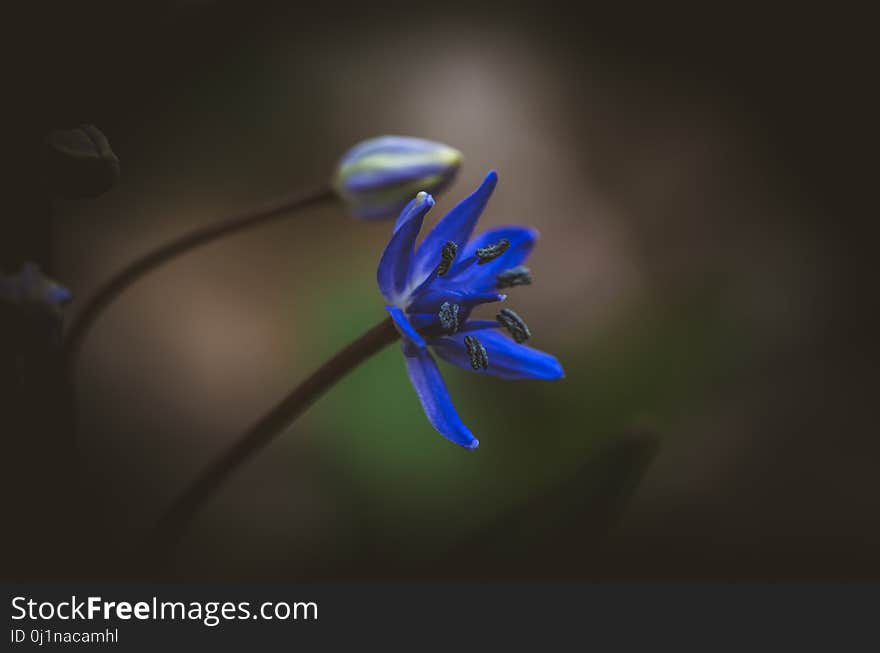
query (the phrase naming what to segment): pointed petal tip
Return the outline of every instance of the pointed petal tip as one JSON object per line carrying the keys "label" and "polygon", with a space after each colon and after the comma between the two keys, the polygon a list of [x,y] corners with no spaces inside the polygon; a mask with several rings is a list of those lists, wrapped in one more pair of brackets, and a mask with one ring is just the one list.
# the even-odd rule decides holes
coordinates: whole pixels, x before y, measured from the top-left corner
{"label": "pointed petal tip", "polygon": [[391,237],[381,257],[377,271],[377,281],[381,292],[389,303],[397,303],[406,286],[415,241],[422,226],[424,217],[434,205],[434,199],[429,193],[422,191],[405,207],[395,223]]}
{"label": "pointed petal tip", "polygon": [[474,450],[478,449],[480,444],[479,440],[475,439],[474,439],[472,443],[465,448],[469,450]]}
{"label": "pointed petal tip", "polygon": [[446,146],[438,155],[444,162],[452,168],[456,168],[460,167],[463,161],[464,157],[463,153],[459,150],[450,146]]}
{"label": "pointed petal tip", "polygon": [[539,351],[545,358],[545,371],[538,379],[546,381],[558,381],[566,378],[565,371],[560,361],[555,356]]}
{"label": "pointed petal tip", "polygon": [[[498,173],[494,169],[487,172],[483,179],[469,197],[474,198],[478,197],[482,198],[482,202],[485,204],[494,192],[496,186],[498,181]],[[482,206],[478,211],[482,212],[483,208]]]}
{"label": "pointed petal tip", "polygon": [[498,181],[498,173],[493,169],[487,173],[477,190],[477,192],[481,192],[490,195],[493,193]]}
{"label": "pointed petal tip", "polygon": [[404,348],[406,367],[414,389],[428,420],[437,432],[455,444],[470,449],[478,446],[478,442],[471,432],[458,416],[440,372],[431,354],[426,350],[417,350],[411,346]]}
{"label": "pointed petal tip", "polygon": [[411,202],[411,210],[419,212],[428,212],[435,204],[435,200],[433,196],[426,191],[420,191]]}

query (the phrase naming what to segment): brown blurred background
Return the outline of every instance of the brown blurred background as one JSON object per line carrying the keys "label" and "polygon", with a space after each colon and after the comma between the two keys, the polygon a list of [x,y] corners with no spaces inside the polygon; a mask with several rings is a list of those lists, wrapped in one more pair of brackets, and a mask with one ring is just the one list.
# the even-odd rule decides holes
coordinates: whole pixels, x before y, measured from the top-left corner
{"label": "brown blurred background", "polygon": [[[880,447],[872,402],[876,394],[872,272],[861,256],[873,248],[861,177],[877,167],[863,152],[860,91],[868,58],[856,31],[835,17],[779,12],[605,11],[510,5],[503,10],[451,4],[302,7],[204,2],[108,4],[87,2],[67,9],[51,4],[29,9],[14,44],[18,66],[5,101],[13,112],[11,151],[22,161],[48,130],[90,122],[104,130],[122,163],[121,183],[98,199],[53,202],[54,222],[45,226],[46,200],[23,164],[10,179],[4,227],[4,266],[35,257],[77,294],[71,315],[105,277],[142,252],[200,224],[274,196],[326,181],[341,153],[360,139],[389,132],[437,139],[465,152],[464,169],[433,211],[438,218],[494,167],[501,180],[481,226],[512,222],[533,225],[543,234],[531,262],[536,284],[512,292],[511,305],[528,319],[538,345],[562,359],[568,378],[559,384],[507,383],[442,368],[460,412],[482,442],[478,453],[462,452],[435,433],[423,417],[395,346],[372,359],[319,401],[288,433],[239,473],[196,522],[167,575],[210,579],[627,578],[877,578]],[[141,281],[105,314],[88,339],[76,377],[82,470],[39,465],[70,433],[30,431],[31,456],[18,465],[6,499],[21,514],[64,519],[57,527],[11,528],[3,576],[133,577],[142,573],[136,553],[151,524],[200,467],[335,350],[383,317],[374,271],[391,224],[356,222],[331,204],[198,250]],[[85,489],[58,479],[84,471]],[[9,442],[21,436],[20,424],[0,429]]]}

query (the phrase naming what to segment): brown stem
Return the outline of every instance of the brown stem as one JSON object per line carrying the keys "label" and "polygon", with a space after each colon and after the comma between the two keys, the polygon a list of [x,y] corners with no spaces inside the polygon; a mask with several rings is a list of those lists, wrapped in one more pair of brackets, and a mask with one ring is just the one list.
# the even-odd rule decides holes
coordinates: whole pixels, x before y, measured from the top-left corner
{"label": "brown stem", "polygon": [[76,358],[88,331],[103,311],[132,284],[145,275],[173,258],[209,242],[246,229],[283,218],[285,214],[294,209],[303,208],[335,197],[333,189],[322,187],[317,189],[286,196],[234,215],[210,225],[198,228],[178,238],[147,253],[126,266],[102,285],[78,313],[68,332],[64,345],[63,358],[68,374],[72,376]]}
{"label": "brown stem", "polygon": [[172,505],[159,522],[156,529],[156,542],[160,557],[167,555],[185,532],[186,527],[230,475],[255,454],[280,435],[319,396],[365,360],[400,337],[389,317],[374,327],[343,349],[305,380],[203,471],[189,487]]}

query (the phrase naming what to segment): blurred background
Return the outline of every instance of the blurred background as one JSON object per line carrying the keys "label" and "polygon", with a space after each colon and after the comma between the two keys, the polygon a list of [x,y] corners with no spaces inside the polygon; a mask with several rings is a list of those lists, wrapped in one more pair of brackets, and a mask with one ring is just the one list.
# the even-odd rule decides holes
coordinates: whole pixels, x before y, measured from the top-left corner
{"label": "blurred background", "polygon": [[[326,183],[340,155],[358,140],[386,133],[432,138],[463,150],[465,166],[431,214],[438,219],[495,167],[501,180],[480,225],[531,224],[543,234],[530,263],[536,282],[512,291],[509,304],[529,321],[535,346],[556,354],[567,370],[562,383],[503,382],[440,365],[461,416],[482,441],[478,452],[463,451],[434,432],[422,413],[395,345],[373,358],[324,396],[284,435],[237,474],[196,521],[165,576],[214,580],[620,578],[877,578],[880,504],[872,272],[860,255],[873,249],[859,175],[877,164],[862,165],[859,87],[865,84],[863,41],[831,17],[777,12],[623,12],[510,5],[504,9],[448,4],[294,6],[190,1],[31,7],[13,20],[18,70],[10,79],[11,150],[19,161],[51,130],[93,122],[106,134],[122,165],[119,185],[94,200],[53,201],[49,223],[45,199],[25,174],[7,177],[10,212],[3,216],[5,266],[38,257],[76,296],[70,316],[109,274],[140,254],[192,228],[275,196]],[[164,509],[198,471],[327,357],[385,316],[374,272],[392,225],[353,221],[334,203],[199,249],[142,280],[106,312],[88,337],[75,378],[81,464],[62,450],[71,430],[30,429],[30,458],[13,461],[19,426],[0,427],[17,480],[5,498],[18,511],[5,546],[4,577],[62,576],[127,578],[143,575],[138,547]]]}

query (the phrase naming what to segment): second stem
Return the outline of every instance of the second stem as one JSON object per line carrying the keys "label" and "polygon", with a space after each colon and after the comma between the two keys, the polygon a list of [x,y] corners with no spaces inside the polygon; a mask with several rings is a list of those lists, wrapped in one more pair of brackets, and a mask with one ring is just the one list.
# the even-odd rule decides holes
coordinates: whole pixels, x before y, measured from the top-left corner
{"label": "second stem", "polygon": [[336,197],[332,189],[322,187],[279,198],[205,226],[197,228],[143,255],[123,268],[102,285],[81,309],[71,326],[65,339],[63,357],[68,373],[72,375],[78,353],[86,335],[101,313],[130,286],[146,274],[174,258],[207,243],[237,232],[283,218],[292,210],[304,208]]}
{"label": "second stem", "polygon": [[235,471],[254,455],[277,437],[323,393],[361,363],[400,337],[392,321],[388,317],[339,352],[306,379],[212,463],[201,474],[175,502],[159,522],[156,533],[157,544],[166,555],[182,536],[188,524],[229,477]]}

